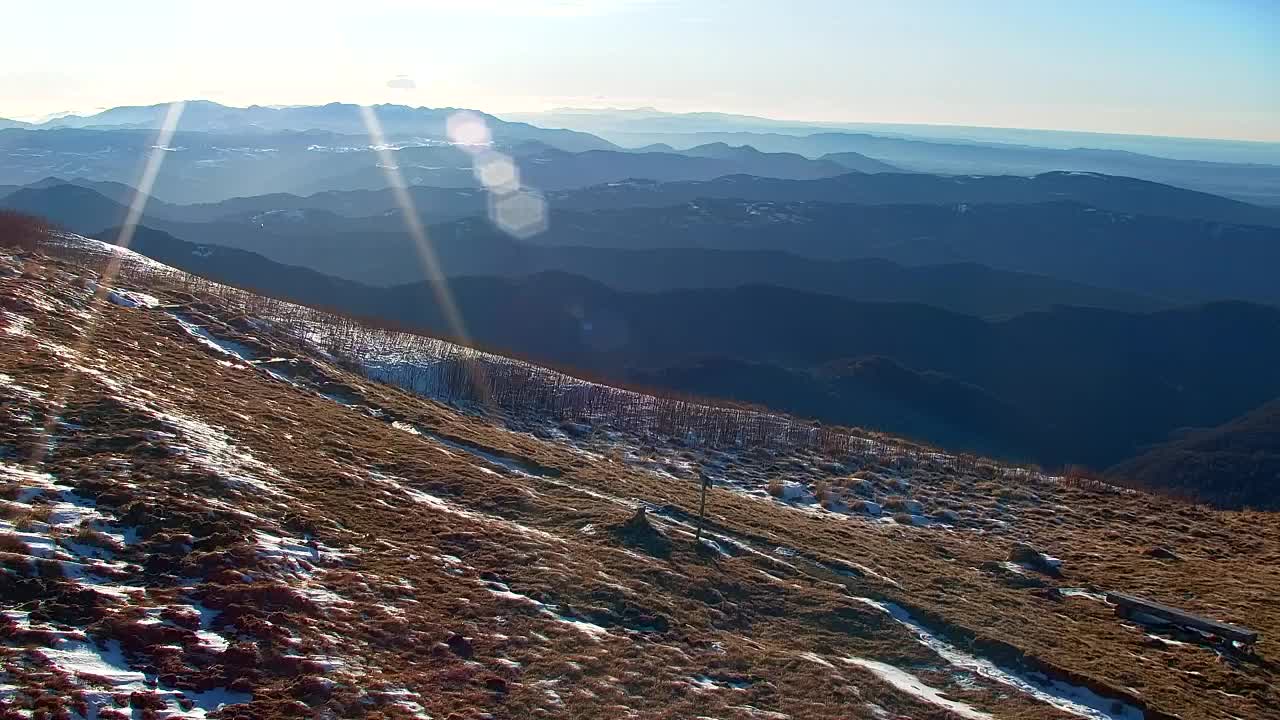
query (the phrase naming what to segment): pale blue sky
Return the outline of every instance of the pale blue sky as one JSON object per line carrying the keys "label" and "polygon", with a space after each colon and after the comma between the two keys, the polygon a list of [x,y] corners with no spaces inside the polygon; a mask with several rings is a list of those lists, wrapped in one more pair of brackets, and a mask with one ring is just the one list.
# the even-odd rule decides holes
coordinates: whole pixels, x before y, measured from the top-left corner
{"label": "pale blue sky", "polygon": [[[317,0],[305,1],[61,0],[5,3],[6,42],[0,48],[0,116],[28,119],[60,111],[203,97],[232,105],[321,103],[333,100],[472,107],[493,112],[544,109],[559,106],[653,106],[672,111],[714,110],[802,120],[908,122],[1070,129],[1280,141],[1280,1],[1276,0],[776,0]],[[388,80],[403,75],[413,80],[414,88],[388,88]]]}

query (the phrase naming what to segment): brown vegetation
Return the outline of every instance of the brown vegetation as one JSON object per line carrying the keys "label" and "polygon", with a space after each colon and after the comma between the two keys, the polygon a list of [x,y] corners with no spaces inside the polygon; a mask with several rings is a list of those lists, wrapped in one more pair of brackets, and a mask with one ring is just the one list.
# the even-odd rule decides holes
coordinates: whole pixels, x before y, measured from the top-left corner
{"label": "brown vegetation", "polygon": [[[368,379],[309,353],[287,332],[254,329],[246,304],[158,284],[142,286],[208,327],[309,368],[306,382],[284,382],[195,342],[164,312],[105,307],[93,345],[69,356],[82,332],[74,311],[88,307],[64,263],[50,262],[46,279],[0,278],[5,299],[36,294],[59,311],[27,310],[32,336],[0,335],[3,407],[24,410],[0,417],[0,443],[30,458],[52,397],[63,395],[78,429],[59,429],[42,468],[136,534],[113,583],[148,587],[128,600],[98,598],[23,561],[4,597],[23,597],[35,620],[118,642],[132,666],[157,668],[160,689],[139,693],[137,705],[158,703],[162,687],[225,688],[253,695],[224,716],[407,717],[406,697],[432,717],[767,717],[947,717],[945,710],[899,691],[842,658],[865,658],[894,665],[955,700],[1009,719],[1069,718],[1009,687],[949,665],[905,628],[858,598],[896,602],[956,647],[1014,667],[1030,668],[1148,710],[1147,717],[1266,717],[1278,703],[1280,527],[1270,514],[1219,512],[1110,488],[1032,481],[1022,471],[982,460],[906,455],[825,454],[809,441],[720,451],[686,435],[661,437],[637,412],[583,424],[599,442],[547,440],[535,431],[559,426],[560,414],[468,413]],[[698,552],[682,519],[696,514],[700,485],[648,467],[688,456],[737,479],[758,478],[755,489],[801,476],[832,483],[858,468],[879,494],[911,485],[990,521],[982,530],[925,528],[814,513],[718,484],[708,508],[707,534],[724,552]],[[1167,645],[1168,633],[1117,619],[1107,604],[1047,589],[1122,589],[1262,631],[1253,657],[1199,639]],[[12,643],[6,625],[0,658],[24,709],[66,707],[76,682],[51,672],[33,654],[53,641],[22,634],[34,647]],[[1063,579],[1044,576],[1038,588],[981,569],[1004,560],[1019,540],[1063,559]],[[221,651],[202,644],[182,606],[198,600],[220,610],[207,629],[228,641]],[[189,453],[201,425],[217,432],[220,465],[204,467]],[[296,564],[259,555],[260,532],[292,544]],[[651,509],[635,535],[625,533],[638,504]],[[1144,554],[1152,546],[1171,549],[1177,563]],[[345,406],[319,393],[340,387]]]}
{"label": "brown vegetation", "polygon": [[0,247],[5,247],[22,250],[36,250],[50,234],[51,227],[44,219],[15,211],[0,209]]}

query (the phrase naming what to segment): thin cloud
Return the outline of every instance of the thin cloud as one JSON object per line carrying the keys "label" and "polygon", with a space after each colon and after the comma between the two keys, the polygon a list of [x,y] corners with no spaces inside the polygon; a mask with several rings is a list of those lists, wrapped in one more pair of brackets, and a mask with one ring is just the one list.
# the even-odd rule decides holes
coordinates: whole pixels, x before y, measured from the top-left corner
{"label": "thin cloud", "polygon": [[415,89],[417,86],[415,80],[410,76],[401,74],[387,81],[385,86],[395,89]]}

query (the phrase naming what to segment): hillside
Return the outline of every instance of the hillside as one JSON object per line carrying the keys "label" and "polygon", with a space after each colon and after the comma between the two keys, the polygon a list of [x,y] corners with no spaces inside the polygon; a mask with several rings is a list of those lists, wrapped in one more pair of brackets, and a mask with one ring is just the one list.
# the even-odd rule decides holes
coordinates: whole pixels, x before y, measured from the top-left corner
{"label": "hillside", "polygon": [[[1280,211],[1190,190],[1122,177],[1082,173],[1047,173],[1028,178],[1009,176],[954,177],[880,172],[876,174],[850,173],[810,180],[792,180],[746,175],[729,175],[708,180],[660,181],[640,177],[574,189],[545,191],[549,204],[556,209],[581,210],[676,206],[706,198],[772,201],[813,201],[873,205],[933,205],[1039,203],[1069,201],[1119,213],[1156,215],[1242,224],[1280,226]],[[351,218],[378,217],[399,209],[394,192],[387,187],[365,190],[329,190],[305,196],[278,194],[237,197],[218,202],[179,207],[151,200],[147,212],[174,221],[202,222],[275,211],[320,210]],[[439,222],[462,216],[483,214],[485,207],[483,192],[415,185],[407,189],[426,222]],[[72,178],[61,181],[88,186],[125,205],[132,194],[120,195],[118,185]],[[28,185],[36,187],[51,185],[49,177]]]}
{"label": "hillside", "polygon": [[[521,250],[481,216],[436,224],[428,230],[455,274],[511,274],[513,268],[564,270],[602,279],[639,271],[589,260],[602,249],[775,251],[820,261],[878,258],[906,266],[973,264],[1011,273],[998,280],[1012,293],[1038,293],[1026,283],[1043,285],[1044,294],[1030,305],[1043,308],[1058,303],[1139,309],[1159,306],[1159,301],[1199,302],[1225,299],[1280,304],[1280,293],[1269,269],[1280,264],[1280,228],[1112,212],[1068,202],[970,205],[865,205],[804,201],[702,200],[674,206],[551,211],[548,230],[529,240],[530,245],[598,248],[561,262],[551,258],[572,252]],[[414,247],[398,214],[385,212],[376,217],[343,218],[331,211],[250,211],[211,222],[174,221],[176,206],[166,206],[145,224],[191,242],[232,246],[374,285],[413,281],[417,265],[404,260]],[[0,206],[41,215],[79,233],[94,233],[122,222],[126,207],[80,184],[22,189],[0,199]],[[753,281],[796,286],[796,260],[790,265],[758,265],[753,269],[706,268],[710,287]],[[818,290],[865,299],[896,299],[887,294],[857,295],[857,274],[830,267],[813,271]],[[482,212],[484,194],[467,191],[450,212]],[[624,289],[663,290],[663,273],[650,279],[636,278]],[[979,314],[1007,314],[1028,303],[1015,299],[1008,307]],[[434,207],[448,207],[448,199],[436,196]],[[996,300],[1004,294],[993,285],[988,296]],[[1058,282],[1028,279],[1027,274],[1049,277]],[[1081,284],[1111,292],[1087,291]],[[208,206],[195,211],[207,217]]]}
{"label": "hillside", "polygon": [[1217,427],[1187,430],[1168,442],[1154,447],[1109,469],[1108,475],[1122,481],[1142,487],[1164,489],[1200,500],[1234,507],[1247,506],[1276,510],[1280,508],[1280,400],[1275,400]]}
{"label": "hillside", "polygon": [[[1280,265],[1280,228],[1253,226],[1111,212],[1069,202],[1032,204],[935,206],[925,205],[860,205],[806,202],[719,200],[698,200],[681,206],[552,213],[547,231],[531,239],[541,245],[571,245],[633,249],[676,248],[779,250],[816,259],[836,260],[876,257],[907,265],[975,263],[1006,271],[1040,274],[1073,282],[1185,301],[1233,299],[1280,304],[1280,295],[1269,269]],[[488,231],[483,222],[462,220],[436,231],[444,239]]]}
{"label": "hillside", "polygon": [[[446,369],[458,350],[421,338],[360,330],[335,318],[202,283],[132,256],[115,283],[60,260],[5,253],[0,284],[5,332],[0,333],[6,495],[0,584],[22,607],[4,609],[1,707],[122,718],[122,709],[184,717],[366,716],[370,717],[700,715],[736,718],[1156,718],[1264,717],[1277,703],[1275,587],[1280,530],[1268,515],[1214,511],[1089,483],[1075,483],[835,429],[818,432],[792,420],[635,396],[483,355],[454,367],[486,368],[479,386]],[[1116,617],[1101,590],[1139,592],[1263,632],[1253,655],[1207,638]],[[1061,558],[1057,575],[1045,575],[1003,559],[1022,541]],[[692,541],[699,468],[714,477],[705,541]],[[93,266],[105,249],[75,237],[48,249]],[[763,441],[743,449],[724,431],[770,427]],[[355,369],[433,392],[427,398],[370,380]],[[1176,564],[1143,553],[1153,545],[1178,551]]]}
{"label": "hillside", "polygon": [[[919,302],[966,314],[1001,317],[1065,304],[1127,310],[1153,310],[1171,306],[1167,300],[1025,273],[1001,271],[970,263],[908,267],[873,258],[828,262],[777,251],[662,248],[634,250],[580,246],[545,246],[515,241],[494,228],[469,222],[433,228],[434,248],[446,276],[522,276],[546,271],[565,272],[589,278],[623,291],[656,292],[679,289],[728,288],[749,284],[768,284],[840,296],[861,301]],[[254,210],[250,199],[228,205],[237,211],[216,221],[190,222],[170,218],[216,212],[207,207],[163,206],[142,221],[153,230],[163,228],[179,246],[188,241],[208,247],[246,250],[284,264],[307,267],[325,274],[369,285],[390,286],[423,280],[416,243],[403,230],[403,218],[393,213],[365,218],[350,218],[317,209]],[[127,213],[126,206],[76,182],[21,189],[9,199],[0,198],[0,205],[44,216],[71,230],[108,239]],[[416,193],[423,213],[447,206],[454,212],[481,212],[486,199],[480,192],[464,197]],[[190,270],[205,272],[200,257],[158,256],[149,248],[141,252]],[[161,252],[158,235],[151,232],[149,247]],[[342,200],[329,193],[325,197],[341,210]]]}
{"label": "hillside", "polygon": [[[626,294],[575,275],[544,273],[516,278],[456,277],[448,287],[473,341],[525,357],[697,394],[731,397],[821,419],[893,430],[938,443],[1049,464],[1084,463],[1101,468],[1125,459],[1179,427],[1220,423],[1280,393],[1280,310],[1242,303],[1219,303],[1147,314],[1062,307],[991,322],[918,304],[855,302],[832,296],[768,286]],[[138,248],[205,276],[381,322],[447,335],[453,331],[439,308],[433,288],[425,282],[383,289],[329,278],[301,268],[282,266],[250,253],[186,244],[142,227]],[[670,371],[707,356],[745,361],[751,372],[686,374]],[[778,394],[771,378],[779,373],[804,391]],[[833,363],[860,369],[855,382],[830,373]],[[1253,351],[1246,356],[1228,350],[1247,344]],[[864,362],[877,356],[891,361],[887,366]],[[904,370],[887,374],[867,371],[884,367]]]}

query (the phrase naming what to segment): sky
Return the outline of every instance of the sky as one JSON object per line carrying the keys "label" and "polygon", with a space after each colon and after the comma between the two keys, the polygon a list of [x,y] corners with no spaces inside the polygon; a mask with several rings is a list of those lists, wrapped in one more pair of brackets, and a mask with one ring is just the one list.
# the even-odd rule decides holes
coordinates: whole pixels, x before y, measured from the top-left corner
{"label": "sky", "polygon": [[54,113],[185,99],[206,99],[229,104],[319,104],[332,101],[466,107],[497,113],[564,107],[654,107],[673,112],[720,111],[808,121],[924,123],[1037,128],[1280,141],[1280,0],[506,0],[63,0],[6,3],[2,15],[9,30],[0,49],[0,117],[35,120]]}

